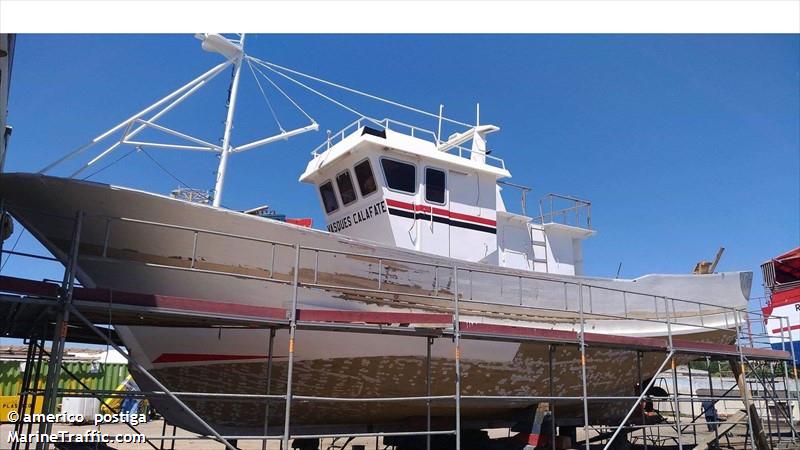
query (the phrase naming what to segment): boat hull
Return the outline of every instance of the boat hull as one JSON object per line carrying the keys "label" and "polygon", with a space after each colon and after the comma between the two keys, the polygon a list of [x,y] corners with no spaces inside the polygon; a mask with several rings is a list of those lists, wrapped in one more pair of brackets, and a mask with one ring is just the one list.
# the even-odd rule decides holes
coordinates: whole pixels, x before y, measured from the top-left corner
{"label": "boat hull", "polygon": [[[500,342],[464,339],[462,343],[461,416],[465,427],[510,426],[519,421],[530,420],[538,401],[513,397],[545,397],[553,395],[573,398],[559,401],[555,406],[557,424],[576,425],[576,418],[583,417],[583,402],[574,398],[582,395],[580,351],[577,345],[553,346],[551,372],[549,344]],[[302,330],[297,333],[293,374],[293,392],[294,396],[362,398],[421,397],[427,393],[427,338]],[[282,395],[286,392],[288,331],[279,329],[275,337],[270,384],[268,359],[269,332],[265,330],[210,330],[158,329],[146,327],[139,330],[128,328],[121,333],[126,342],[133,342],[138,335],[144,347],[155,348],[149,340],[173,339],[180,334],[199,344],[195,347],[182,346],[150,371],[171,390],[220,394]],[[290,424],[293,433],[328,432],[406,431],[425,429],[426,401],[348,402],[296,399],[292,403]],[[629,349],[590,347],[586,352],[588,396],[629,397],[621,400],[589,400],[589,424],[618,424],[632,405],[640,375],[637,370],[637,352]],[[266,423],[269,434],[283,433],[285,400],[275,399],[269,403],[269,420],[265,421],[266,401],[262,399],[185,397],[187,404],[221,432],[233,434],[262,434]],[[456,390],[453,342],[447,338],[435,339],[431,349],[431,395],[452,397]],[[172,402],[154,399],[155,407],[178,426],[202,433],[203,428]],[[453,398],[433,401],[430,411],[435,429],[453,429],[455,414]],[[660,352],[644,352],[641,357],[641,379],[646,383],[656,372],[666,355]],[[688,336],[692,340],[717,343],[730,343],[733,333],[710,333]],[[133,373],[142,388],[156,388],[134,369]],[[209,361],[215,351],[228,351],[220,360]],[[241,353],[239,360],[228,360],[232,348]],[[474,399],[469,396],[488,396],[496,398]],[[679,358],[677,363],[686,363],[689,358]]]}
{"label": "boat hull", "polygon": [[[461,320],[468,322],[577,331],[582,310],[588,332],[629,336],[664,337],[669,333],[705,342],[731,343],[736,316],[728,308],[745,308],[749,294],[751,274],[738,272],[702,276],[652,275],[629,281],[549,275],[466,262],[381,245],[249,215],[114,186],[28,174],[0,175],[0,193],[9,211],[60,260],[66,261],[77,211],[82,211],[77,277],[84,286],[188,298],[196,302],[213,301],[231,310],[256,306],[290,309],[296,280],[298,308],[383,312],[452,312],[456,294],[460,300]],[[202,329],[121,326],[116,328],[133,357],[174,391],[266,394],[268,330]],[[425,338],[302,331],[297,341],[295,394],[328,397],[385,397],[425,395]],[[558,396],[581,396],[580,358],[576,346],[557,346],[553,375],[549,375],[548,345],[464,341],[462,393],[466,395],[548,396],[550,379]],[[410,418],[425,417],[425,402],[357,403],[298,401],[292,408],[291,422],[296,429],[315,429],[336,424],[338,430],[407,428]],[[590,396],[633,396],[638,378],[634,351],[590,348],[587,356]],[[233,433],[263,432],[265,404],[251,401],[187,399],[216,429]],[[536,401],[464,400],[463,417],[481,427],[494,420],[513,421]],[[444,339],[437,339],[432,349],[432,394],[454,394],[454,348]],[[285,387],[287,332],[277,331],[271,393],[282,394]],[[591,423],[617,423],[631,402],[592,402],[589,406]],[[196,432],[206,432],[174,404],[156,397],[152,400],[169,421]],[[664,355],[644,354],[641,376],[646,380],[654,375]],[[432,407],[435,416],[447,422],[453,417],[453,405],[439,400]],[[581,413],[581,402],[564,400],[556,406],[567,416]],[[270,424],[283,421],[279,400],[270,406]],[[133,375],[145,390],[154,387],[136,370]],[[677,301],[670,298],[698,299],[703,305]],[[667,325],[666,310],[673,318]]]}

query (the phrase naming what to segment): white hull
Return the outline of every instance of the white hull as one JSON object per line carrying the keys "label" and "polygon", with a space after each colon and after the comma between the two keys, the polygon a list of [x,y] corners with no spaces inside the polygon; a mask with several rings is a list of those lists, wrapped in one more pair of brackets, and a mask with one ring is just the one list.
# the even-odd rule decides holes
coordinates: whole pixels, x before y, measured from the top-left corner
{"label": "white hull", "polygon": [[[77,278],[86,286],[224,302],[233,309],[244,306],[290,307],[295,243],[301,245],[299,280],[307,286],[299,290],[298,307],[312,309],[417,312],[443,311],[452,308],[453,285],[452,266],[458,264],[462,321],[570,330],[577,330],[578,282],[582,283],[588,331],[629,336],[666,336],[665,308],[669,307],[680,318],[670,326],[673,333],[713,342],[728,342],[732,335],[702,327],[733,328],[736,318],[721,307],[746,308],[752,274],[743,272],[708,275],[650,275],[632,281],[547,275],[466,262],[399,249],[252,216],[106,185],[25,174],[4,174],[0,179],[0,192],[12,214],[50,250],[63,260],[72,231],[71,219],[79,209],[84,213]],[[306,331],[299,334],[296,352],[299,395],[346,396],[424,395],[425,339]],[[154,328],[146,327],[118,327],[119,334],[138,361],[166,378],[169,388],[185,391],[209,389],[221,392],[266,393],[264,371],[268,339],[267,331]],[[464,391],[476,395],[546,395],[547,347],[542,345],[471,341],[464,343]],[[424,405],[401,407],[322,405],[314,408],[299,406],[292,422],[309,426],[331,422],[332,407],[344,425],[396,424],[424,412]],[[625,352],[595,349],[589,354],[589,370],[594,372],[590,395],[631,395],[634,361],[624,364]],[[252,426],[263,421],[248,403],[224,402],[232,409],[208,408],[216,427]],[[433,348],[435,394],[452,394],[452,345],[439,339]],[[575,350],[561,349],[556,384],[560,395],[577,395],[580,383]],[[513,413],[530,404],[466,405],[466,418],[481,420],[501,416],[510,421]],[[282,356],[286,356],[286,334],[279,331],[276,343],[276,379],[271,392],[281,393]],[[617,420],[620,408],[592,404],[593,422]],[[661,357],[645,358],[645,378],[652,377]],[[196,234],[193,230],[204,230],[265,240],[234,239],[207,232]],[[168,228],[120,219],[158,222],[188,229]],[[705,306],[667,300],[675,297],[703,302]],[[172,420],[193,427],[176,411]],[[449,415],[450,405],[435,408],[442,415]],[[161,404],[162,413],[169,416],[171,405]],[[625,316],[627,320],[603,317],[599,314]],[[325,251],[356,253],[360,256],[330,253]],[[209,404],[191,402],[200,410]],[[48,212],[48,217],[25,208]]]}

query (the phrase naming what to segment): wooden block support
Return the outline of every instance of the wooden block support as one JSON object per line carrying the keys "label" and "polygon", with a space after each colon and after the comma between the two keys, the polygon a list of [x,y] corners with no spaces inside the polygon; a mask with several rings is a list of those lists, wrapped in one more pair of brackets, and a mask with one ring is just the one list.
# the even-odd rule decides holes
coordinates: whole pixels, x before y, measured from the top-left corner
{"label": "wooden block support", "polygon": [[771,450],[757,409],[755,404],[752,400],[752,396],[749,391],[745,376],[745,372],[739,360],[732,357],[729,361],[733,374],[736,379],[740,394],[745,407],[749,414],[753,437],[756,445],[757,450]]}

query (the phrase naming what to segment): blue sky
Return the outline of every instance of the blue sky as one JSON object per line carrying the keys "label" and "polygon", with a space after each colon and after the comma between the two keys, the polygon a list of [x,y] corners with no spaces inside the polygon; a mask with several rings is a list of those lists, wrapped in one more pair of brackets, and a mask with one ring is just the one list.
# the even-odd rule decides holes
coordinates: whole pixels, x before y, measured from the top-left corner
{"label": "blue sky", "polygon": [[[473,122],[476,102],[481,104],[481,122],[499,125],[503,131],[490,136],[489,145],[511,170],[514,181],[534,187],[533,199],[552,191],[592,200],[593,224],[600,232],[585,245],[585,265],[588,275],[613,276],[622,261],[622,276],[691,271],[698,259],[711,259],[720,244],[727,248],[718,270],[751,270],[757,273],[752,296],[761,296],[759,263],[800,244],[800,35],[249,35],[246,50],[254,56],[434,112],[442,102],[448,117]],[[35,171],[213,66],[221,58],[202,51],[191,35],[20,35],[17,42],[8,120],[14,128],[5,169],[9,171]],[[339,130],[357,117],[273,76],[321,125],[321,131],[232,157],[224,204],[240,210],[267,203],[287,215],[313,217],[317,228],[325,225],[313,187],[296,182],[313,148],[324,140],[324,129]],[[184,106],[170,113],[163,123],[215,142],[222,136],[227,72]],[[91,179],[167,193],[178,185],[142,153],[134,153]],[[246,67],[235,125],[235,144],[276,132],[276,127]],[[217,160],[213,155],[152,149],[147,152],[191,187],[212,188]],[[436,120],[416,116],[324,87],[325,92],[371,116],[400,118],[435,130]],[[302,116],[270,88],[266,91],[286,129],[307,124]],[[3,274],[41,278],[41,265],[12,258]],[[22,238],[17,250],[36,249],[28,235]],[[69,164],[53,173],[68,175]],[[518,200],[509,196],[506,203],[515,207]]]}

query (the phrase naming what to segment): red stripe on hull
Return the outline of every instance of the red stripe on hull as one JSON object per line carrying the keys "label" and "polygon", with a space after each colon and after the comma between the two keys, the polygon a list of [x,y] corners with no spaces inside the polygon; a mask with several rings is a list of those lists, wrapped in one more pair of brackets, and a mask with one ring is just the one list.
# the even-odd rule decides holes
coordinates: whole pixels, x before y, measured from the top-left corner
{"label": "red stripe on hull", "polygon": [[392,207],[399,208],[414,212],[422,212],[430,214],[434,214],[449,218],[496,227],[496,221],[489,219],[465,214],[454,212],[439,208],[426,206],[427,205],[417,205],[387,198],[386,201],[387,205]]}
{"label": "red stripe on hull", "polygon": [[[222,361],[245,360],[264,359],[268,357],[265,355],[239,355],[217,354],[195,354],[173,353],[163,353],[152,362],[155,363],[165,363],[188,362],[201,362]],[[273,356],[273,358],[285,358],[285,356]]]}
{"label": "red stripe on hull", "polygon": [[778,334],[782,332],[783,331],[791,331],[800,329],[800,325],[794,325],[786,327],[773,329],[772,332],[774,334]]}

